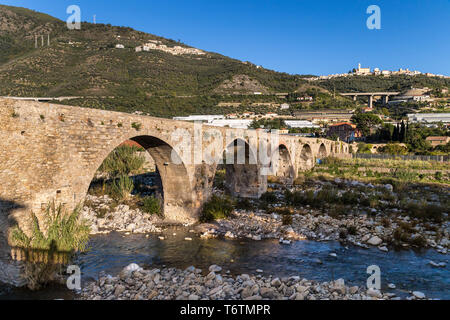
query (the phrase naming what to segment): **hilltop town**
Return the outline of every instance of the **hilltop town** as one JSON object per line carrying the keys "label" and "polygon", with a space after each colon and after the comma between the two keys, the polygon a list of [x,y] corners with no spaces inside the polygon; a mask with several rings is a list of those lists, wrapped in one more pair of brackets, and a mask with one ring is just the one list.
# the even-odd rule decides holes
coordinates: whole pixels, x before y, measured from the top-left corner
{"label": "hilltop town", "polygon": [[371,75],[376,76],[380,76],[389,77],[393,75],[402,75],[413,76],[424,75],[428,77],[449,78],[449,76],[438,74],[428,73],[430,72],[423,73],[419,71],[406,69],[401,68],[395,71],[387,70],[382,70],[379,68],[374,68],[373,70],[369,67],[361,67],[361,64],[359,63],[357,68],[355,68],[347,73],[334,74],[315,77],[304,78],[310,81],[326,80],[335,78],[357,76],[369,76]]}

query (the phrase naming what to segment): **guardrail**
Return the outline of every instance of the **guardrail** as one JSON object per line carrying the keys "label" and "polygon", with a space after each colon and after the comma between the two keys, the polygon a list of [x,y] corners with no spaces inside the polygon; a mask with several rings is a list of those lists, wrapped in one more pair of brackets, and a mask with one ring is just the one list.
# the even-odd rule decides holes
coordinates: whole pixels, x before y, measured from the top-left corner
{"label": "guardrail", "polygon": [[401,155],[379,154],[367,154],[357,153],[352,156],[355,159],[381,159],[404,160],[408,160],[429,161],[446,162],[450,161],[450,156],[446,155],[432,155],[428,156],[422,155]]}

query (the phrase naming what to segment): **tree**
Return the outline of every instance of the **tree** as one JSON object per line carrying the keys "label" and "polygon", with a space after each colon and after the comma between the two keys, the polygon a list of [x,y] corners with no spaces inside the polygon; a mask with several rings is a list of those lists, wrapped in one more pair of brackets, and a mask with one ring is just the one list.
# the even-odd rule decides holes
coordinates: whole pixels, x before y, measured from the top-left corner
{"label": "tree", "polygon": [[383,121],[376,115],[372,113],[356,113],[356,114],[352,116],[351,121],[356,124],[358,129],[362,132],[364,136],[368,136],[371,132],[372,129],[379,125],[383,124]]}
{"label": "tree", "polygon": [[382,128],[379,129],[378,136],[380,140],[385,141],[392,141],[393,139],[393,134],[395,130],[395,126],[391,124],[384,124]]}
{"label": "tree", "polygon": [[381,109],[381,112],[383,115],[387,117],[390,116],[390,113],[388,109],[384,107]]}
{"label": "tree", "polygon": [[445,145],[440,145],[436,146],[434,151],[438,152],[439,153],[448,154],[446,155],[450,154],[450,142]]}
{"label": "tree", "polygon": [[401,142],[405,142],[406,138],[406,127],[404,122],[402,119],[401,126],[399,136],[400,143]]}
{"label": "tree", "polygon": [[286,126],[285,122],[281,119],[261,119],[259,120],[255,120],[250,124],[250,128],[254,129],[258,129],[262,127],[266,129],[275,129],[280,130],[278,129],[286,128]]}
{"label": "tree", "polygon": [[372,153],[371,148],[372,150],[373,145],[364,143],[365,142],[360,142],[359,144],[358,142],[357,149],[358,147],[357,153],[361,153],[370,154]]}
{"label": "tree", "polygon": [[397,144],[391,143],[393,144],[388,144],[385,146],[379,149],[380,152],[383,153],[394,155],[407,155],[408,153],[408,149],[405,147],[399,144]]}
{"label": "tree", "polygon": [[399,141],[399,127],[398,122],[397,124],[394,128],[392,139],[392,141]]}

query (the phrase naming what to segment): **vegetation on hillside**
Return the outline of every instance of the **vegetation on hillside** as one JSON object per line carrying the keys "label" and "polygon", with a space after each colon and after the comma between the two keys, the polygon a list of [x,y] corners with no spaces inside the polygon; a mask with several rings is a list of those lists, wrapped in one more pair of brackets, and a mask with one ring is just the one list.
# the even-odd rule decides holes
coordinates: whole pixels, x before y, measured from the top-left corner
{"label": "vegetation on hillside", "polygon": [[[339,92],[376,90],[398,90],[411,86],[427,86],[434,89],[449,87],[449,80],[424,77],[356,77],[319,81],[314,86],[302,76],[277,72],[258,67],[252,63],[235,60],[216,53],[207,52],[203,55],[176,55],[156,50],[145,52],[135,52],[135,48],[150,40],[156,40],[169,47],[179,46],[189,47],[183,43],[127,28],[101,24],[82,23],[82,30],[68,30],[64,22],[50,16],[23,8],[0,6],[0,96],[84,96],[79,100],[73,100],[64,103],[88,107],[128,112],[141,111],[154,116],[168,117],[191,114],[236,113],[247,111],[262,113],[274,111],[267,107],[251,105],[255,102],[292,103],[292,110],[276,111],[281,114],[289,114],[297,109],[353,108],[357,105],[349,98],[338,96]],[[241,107],[218,107],[219,102],[226,101],[241,102]],[[301,95],[309,95],[315,99],[310,103],[299,102],[296,98]],[[44,36],[44,46],[40,37],[37,48],[35,48],[35,35]],[[276,93],[290,93],[287,100],[274,95]],[[258,87],[265,92],[261,96],[253,94]],[[226,89],[228,82],[233,84],[231,91]],[[124,45],[124,49],[115,48],[118,43]],[[51,43],[47,45],[48,33]]]}

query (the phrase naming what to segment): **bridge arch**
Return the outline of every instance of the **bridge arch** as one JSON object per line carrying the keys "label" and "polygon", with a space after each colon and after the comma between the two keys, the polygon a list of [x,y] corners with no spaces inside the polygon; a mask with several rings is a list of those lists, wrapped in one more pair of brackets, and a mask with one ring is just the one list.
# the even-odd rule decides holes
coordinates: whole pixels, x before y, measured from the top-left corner
{"label": "bridge arch", "polygon": [[273,165],[274,175],[281,180],[280,182],[287,184],[292,184],[295,178],[295,167],[289,150],[285,144],[280,144],[273,154],[271,159],[272,159],[270,166],[271,168]]}
{"label": "bridge arch", "polygon": [[301,150],[299,158],[299,170],[304,171],[311,170],[314,166],[314,158],[312,150],[309,144],[304,144]]}
{"label": "bridge arch", "polygon": [[319,148],[318,154],[318,158],[321,159],[322,159],[326,158],[328,154],[327,155],[327,150],[325,145],[326,144],[322,143]]}
{"label": "bridge arch", "polygon": [[262,193],[266,190],[267,179],[261,175],[261,167],[258,163],[257,152],[256,148],[252,147],[247,141],[241,138],[237,138],[225,148],[224,153],[223,167],[225,168],[225,188],[232,196],[246,198],[259,198]]}
{"label": "bridge arch", "polygon": [[[186,166],[172,146],[166,141],[159,137],[151,135],[142,135],[132,137],[128,139],[137,143],[145,149],[150,155],[154,161],[161,180],[162,188],[161,192],[163,200],[163,213],[168,221],[184,221],[196,219],[195,215],[193,194],[190,180]],[[105,154],[104,152],[92,167],[89,173],[91,179],[87,179],[87,184],[83,189],[86,196],[91,182],[100,165],[106,158],[117,146],[114,146],[114,148]]]}

